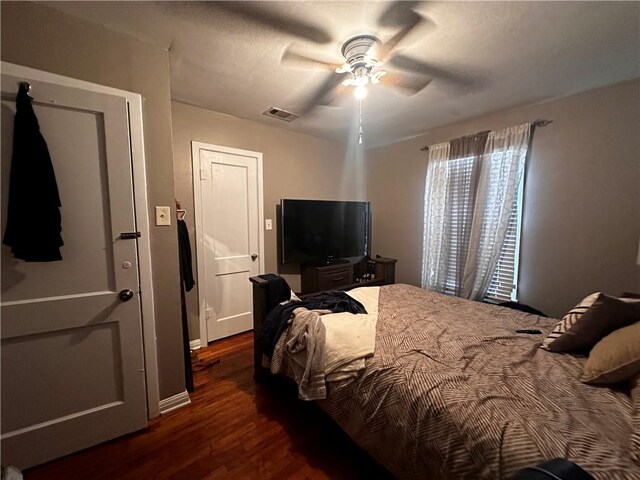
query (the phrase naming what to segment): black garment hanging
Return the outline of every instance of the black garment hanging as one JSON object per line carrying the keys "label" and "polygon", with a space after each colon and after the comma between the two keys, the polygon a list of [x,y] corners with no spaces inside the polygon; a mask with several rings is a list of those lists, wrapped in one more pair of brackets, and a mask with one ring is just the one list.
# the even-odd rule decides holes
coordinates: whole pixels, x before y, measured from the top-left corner
{"label": "black garment hanging", "polygon": [[183,349],[185,372],[185,385],[188,392],[194,392],[193,374],[191,360],[188,325],[188,318],[186,305],[185,290],[190,291],[195,284],[193,277],[191,251],[187,226],[184,220],[178,219],[177,224],[179,251],[180,283],[181,305],[182,326],[183,340]]}
{"label": "black garment hanging", "polygon": [[16,99],[16,112],[14,120],[13,145],[8,201],[7,220],[3,243],[10,246],[14,257],[30,262],[45,262],[61,260],[60,247],[64,244],[61,235],[61,204],[54,171],[47,145],[40,131],[38,122],[32,106],[27,87],[21,84]]}
{"label": "black garment hanging", "polygon": [[188,231],[187,226],[184,220],[179,219],[177,222],[179,246],[180,262],[180,266],[185,289],[187,292],[191,290],[195,284],[193,276],[192,261],[192,257]]}

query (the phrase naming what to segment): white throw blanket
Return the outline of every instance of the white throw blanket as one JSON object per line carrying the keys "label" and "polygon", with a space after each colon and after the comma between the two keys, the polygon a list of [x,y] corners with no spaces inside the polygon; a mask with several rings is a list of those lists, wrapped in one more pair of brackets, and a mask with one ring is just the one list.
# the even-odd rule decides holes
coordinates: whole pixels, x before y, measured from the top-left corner
{"label": "white throw blanket", "polygon": [[[304,308],[295,309],[286,333],[282,335],[276,346],[276,351],[286,350],[290,371],[298,383],[299,398],[306,400],[326,399],[326,383],[353,378],[365,367],[365,358],[373,355],[375,347],[375,336],[378,313],[379,287],[360,287],[345,293],[362,303],[368,314],[332,313],[322,310],[308,310]],[[274,373],[283,373],[283,356],[274,354],[270,370]]]}
{"label": "white throw blanket", "polygon": [[336,381],[354,377],[365,367],[365,358],[373,355],[375,347],[375,338],[378,313],[378,300],[380,287],[359,287],[345,293],[363,304],[368,314],[335,313],[321,316],[325,329],[324,370],[326,377],[326,381]]}

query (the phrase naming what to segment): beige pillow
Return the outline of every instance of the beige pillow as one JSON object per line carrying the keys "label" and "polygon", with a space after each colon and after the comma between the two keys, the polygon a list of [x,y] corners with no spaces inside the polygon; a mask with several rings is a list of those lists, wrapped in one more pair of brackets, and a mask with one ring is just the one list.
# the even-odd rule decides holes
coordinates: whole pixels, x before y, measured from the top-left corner
{"label": "beige pillow", "polygon": [[612,332],[620,328],[628,326],[640,320],[640,301],[624,300],[599,293],[591,306],[581,315],[575,321],[567,322],[567,315],[558,326],[564,326],[565,331],[555,338],[551,338],[551,342],[546,342],[556,333],[556,329],[552,330],[542,347],[554,352],[588,353],[599,341]]}
{"label": "beige pillow", "polygon": [[611,333],[598,342],[593,348],[584,366],[581,380],[586,383],[595,384],[612,384],[628,380],[640,373],[640,321],[629,326],[621,328]]}

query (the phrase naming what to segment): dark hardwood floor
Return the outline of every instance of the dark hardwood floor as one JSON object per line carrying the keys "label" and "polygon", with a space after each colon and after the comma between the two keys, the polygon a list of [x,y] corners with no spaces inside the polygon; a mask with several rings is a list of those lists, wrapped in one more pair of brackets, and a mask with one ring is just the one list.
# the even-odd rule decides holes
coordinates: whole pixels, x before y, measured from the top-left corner
{"label": "dark hardwood floor", "polygon": [[[255,383],[252,376],[252,333],[248,332],[215,343],[194,355],[194,375],[195,391],[191,395],[192,403],[188,406],[152,420],[147,429],[85,450],[25,471],[26,479],[213,479],[383,479],[392,477],[354,444],[316,405],[297,400],[295,392]],[[220,359],[219,363],[211,365],[213,359]]]}

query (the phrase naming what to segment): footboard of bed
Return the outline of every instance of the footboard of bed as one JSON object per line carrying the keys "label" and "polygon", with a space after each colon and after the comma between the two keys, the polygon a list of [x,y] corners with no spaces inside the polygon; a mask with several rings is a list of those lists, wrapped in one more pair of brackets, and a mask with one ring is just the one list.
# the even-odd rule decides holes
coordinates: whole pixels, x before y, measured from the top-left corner
{"label": "footboard of bed", "polygon": [[262,379],[270,372],[262,366],[263,352],[258,342],[258,336],[262,328],[262,325],[267,314],[267,289],[268,281],[257,276],[249,278],[252,284],[253,294],[253,327],[254,349],[254,377],[257,381]]}

